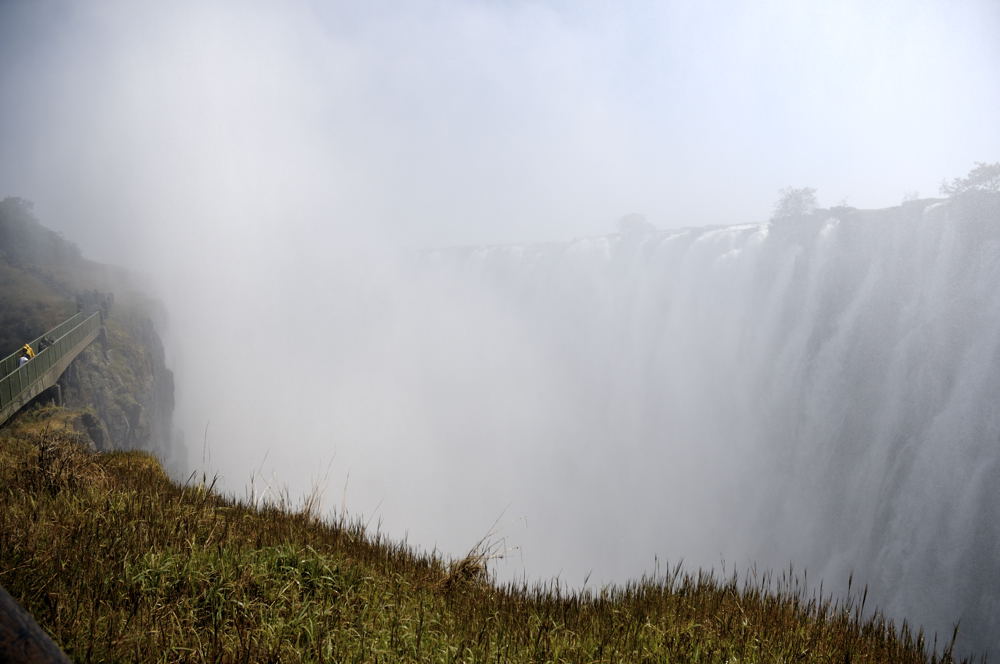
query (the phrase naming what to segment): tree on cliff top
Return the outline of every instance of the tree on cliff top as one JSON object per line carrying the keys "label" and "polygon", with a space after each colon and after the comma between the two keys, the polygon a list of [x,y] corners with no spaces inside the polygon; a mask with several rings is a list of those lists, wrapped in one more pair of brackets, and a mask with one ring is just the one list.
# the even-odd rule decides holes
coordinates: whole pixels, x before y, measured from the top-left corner
{"label": "tree on cliff top", "polygon": [[972,191],[1000,192],[1000,162],[989,163],[981,162],[976,162],[976,166],[963,178],[954,178],[950,184],[943,180],[941,187],[941,193],[952,196]]}
{"label": "tree on cliff top", "polygon": [[775,205],[771,220],[787,219],[805,216],[814,211],[817,206],[816,189],[807,187],[801,188],[788,187],[778,191],[782,195]]}

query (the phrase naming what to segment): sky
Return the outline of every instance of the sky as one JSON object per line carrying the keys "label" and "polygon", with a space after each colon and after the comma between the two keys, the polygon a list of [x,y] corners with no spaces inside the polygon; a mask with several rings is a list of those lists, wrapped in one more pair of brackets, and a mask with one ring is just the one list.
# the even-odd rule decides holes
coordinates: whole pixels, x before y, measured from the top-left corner
{"label": "sky", "polygon": [[995,119],[1000,111],[1000,6],[990,0],[811,3],[771,0],[763,2],[262,2],[76,2],[4,0],[0,5],[0,88],[6,101],[0,114],[0,193],[33,199],[43,219],[75,239],[95,258],[144,264],[165,246],[201,238],[214,244],[237,230],[268,234],[364,236],[409,247],[555,240],[613,231],[617,218],[638,211],[660,228],[766,220],[782,187],[816,187],[820,203],[884,208],[909,194],[936,195],[942,179],[963,175],[978,161],[994,161],[1000,149]]}
{"label": "sky", "polygon": [[[505,456],[507,438],[571,440],[580,425],[554,418],[528,389],[559,396],[567,387],[523,320],[513,320],[466,283],[412,283],[402,263],[417,250],[446,246],[548,242],[613,233],[621,216],[639,212],[661,229],[765,221],[784,187],[815,187],[821,205],[892,206],[911,195],[936,196],[941,182],[1000,158],[1000,3],[990,0],[607,2],[453,1],[402,2],[240,1],[0,0],[0,195],[30,198],[41,221],[78,244],[87,257],[140,270],[167,306],[167,358],[177,377],[177,419],[194,465],[220,469],[227,488],[239,491],[250,477],[306,491],[332,467],[328,499],[452,553],[477,541],[499,515],[533,524],[558,523],[559,506],[507,512],[507,497],[476,494],[478,468],[562,469],[559,448]],[[482,370],[474,400],[454,377],[470,365]],[[507,423],[490,404],[512,398],[523,419]],[[466,405],[454,421],[431,421],[450,398]],[[613,536],[595,544],[607,561],[619,555]],[[445,525],[426,505],[452,506]],[[612,505],[597,505],[617,533]],[[403,483],[430,476],[417,493]]]}

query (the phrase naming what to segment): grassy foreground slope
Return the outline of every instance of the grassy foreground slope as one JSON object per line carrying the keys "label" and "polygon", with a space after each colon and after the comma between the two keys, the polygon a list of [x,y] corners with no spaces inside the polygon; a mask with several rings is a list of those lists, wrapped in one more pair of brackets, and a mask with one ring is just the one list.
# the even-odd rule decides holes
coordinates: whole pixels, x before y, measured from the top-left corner
{"label": "grassy foreground slope", "polygon": [[862,619],[856,602],[838,605],[801,596],[793,579],[741,581],[678,572],[604,590],[570,592],[554,584],[530,587],[492,584],[476,551],[464,560],[446,561],[367,534],[356,523],[320,521],[310,510],[276,506],[252,507],[221,496],[202,483],[178,484],[167,478],[154,458],[142,452],[95,453],[78,443],[60,408],[27,417],[0,437],[0,583],[20,601],[75,661],[308,662],[898,662],[950,661],[951,656],[933,657],[904,629],[900,633],[880,617]]}

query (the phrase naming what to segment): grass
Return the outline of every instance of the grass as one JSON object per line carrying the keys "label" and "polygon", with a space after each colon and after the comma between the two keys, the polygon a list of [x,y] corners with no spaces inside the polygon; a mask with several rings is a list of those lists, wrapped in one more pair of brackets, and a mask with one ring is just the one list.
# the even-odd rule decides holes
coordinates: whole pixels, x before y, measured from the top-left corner
{"label": "grass", "polygon": [[182,485],[169,480],[153,457],[140,452],[93,453],[81,445],[69,427],[45,429],[32,424],[0,440],[0,581],[35,617],[75,662],[829,662],[952,662],[949,647],[937,653],[904,625],[898,629],[877,613],[866,612],[864,596],[839,602],[808,593],[795,573],[730,575],[684,572],[679,566],[626,585],[574,592],[556,581],[537,585],[496,583],[488,574],[489,543],[481,542],[465,557],[453,561],[409,549],[346,518],[321,520],[308,498],[300,509],[284,503],[253,506],[219,495],[205,477]]}

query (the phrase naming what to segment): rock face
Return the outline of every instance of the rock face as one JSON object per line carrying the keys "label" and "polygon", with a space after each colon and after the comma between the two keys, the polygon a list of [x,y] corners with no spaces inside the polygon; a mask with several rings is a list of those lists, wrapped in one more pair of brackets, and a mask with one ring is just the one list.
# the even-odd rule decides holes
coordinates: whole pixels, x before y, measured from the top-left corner
{"label": "rock face", "polygon": [[0,586],[0,661],[11,662],[20,662],[26,664],[70,664],[70,661],[29,613]]}
{"label": "rock face", "polygon": [[86,410],[80,421],[96,447],[102,451],[133,449],[147,450],[168,461],[173,456],[171,419],[174,405],[173,373],[165,366],[162,343],[151,319],[136,313],[132,315],[113,314],[106,320],[104,333],[73,362],[59,381],[64,407]]}

